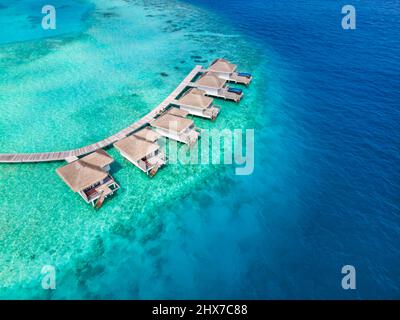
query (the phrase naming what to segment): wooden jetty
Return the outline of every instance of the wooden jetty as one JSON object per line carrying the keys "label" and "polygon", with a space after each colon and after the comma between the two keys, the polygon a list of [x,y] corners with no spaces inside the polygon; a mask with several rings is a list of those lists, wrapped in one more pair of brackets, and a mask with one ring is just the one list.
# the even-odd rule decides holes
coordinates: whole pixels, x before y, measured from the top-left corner
{"label": "wooden jetty", "polygon": [[195,76],[202,70],[202,66],[197,65],[169,96],[154,109],[146,115],[126,128],[115,134],[103,140],[84,147],[72,150],[56,152],[36,153],[24,153],[0,154],[0,163],[25,163],[46,162],[61,161],[75,159],[78,157],[86,155],[109,146],[133,133],[144,126],[151,123],[155,118],[157,116],[164,112],[171,103],[176,100],[176,99],[183,90],[190,85]]}

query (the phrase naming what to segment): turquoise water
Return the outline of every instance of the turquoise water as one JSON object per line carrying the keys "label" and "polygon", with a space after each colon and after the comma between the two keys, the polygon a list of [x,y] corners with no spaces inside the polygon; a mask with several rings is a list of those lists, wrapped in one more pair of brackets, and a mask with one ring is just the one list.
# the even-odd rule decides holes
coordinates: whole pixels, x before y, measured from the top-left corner
{"label": "turquoise water", "polygon": [[[399,262],[399,129],[398,95],[399,79],[399,7],[396,1],[354,1],[358,14],[358,29],[353,32],[345,32],[340,28],[341,4],[333,0],[246,1],[235,0],[149,1],[59,1],[55,7],[69,5],[54,35],[39,30],[32,16],[40,16],[37,2],[25,0],[0,6],[1,23],[0,36],[0,152],[48,151],[79,147],[100,140],[134,122],[164,99],[196,64],[206,65],[216,57],[222,56],[238,63],[241,70],[254,73],[254,80],[241,104],[218,102],[222,110],[216,122],[195,119],[200,128],[255,128],[255,170],[252,176],[235,176],[233,166],[198,166],[168,165],[151,180],[121,158],[114,149],[108,151],[117,159],[112,174],[123,188],[99,210],[95,211],[69,190],[55,174],[56,164],[0,165],[0,298],[399,298]],[[341,267],[347,264],[355,265],[357,272],[357,291],[344,291],[341,287]],[[57,290],[42,291],[40,269],[49,263],[57,268]]]}
{"label": "turquoise water", "polygon": [[94,5],[87,1],[81,0],[70,1],[64,0],[57,0],[50,2],[58,10],[57,15],[57,21],[58,27],[54,30],[45,30],[41,27],[42,15],[42,7],[50,3],[41,1],[33,0],[16,1],[10,0],[3,0],[0,6],[1,15],[0,26],[0,43],[11,43],[21,41],[27,41],[47,37],[51,37],[63,35],[72,35],[81,31],[84,26],[86,17],[89,12],[94,9]]}
{"label": "turquoise water", "polygon": [[[165,98],[196,64],[207,64],[219,55],[239,62],[243,69],[253,71],[256,77],[264,62],[261,58],[261,50],[243,39],[239,34],[228,27],[221,26],[217,18],[205,11],[181,2],[158,2],[154,4],[138,1],[96,1],[92,3],[77,2],[69,8],[76,8],[78,23],[72,23],[64,33],[59,22],[60,34],[48,38],[30,39],[35,37],[28,33],[10,40],[10,34],[2,35],[0,66],[1,70],[0,119],[0,152],[37,152],[76,148],[102,139],[136,121]],[[121,158],[114,149],[108,151],[117,159],[113,175],[123,188],[98,212],[89,207],[61,181],[54,171],[61,163],[14,165],[1,165],[0,178],[2,192],[0,197],[1,217],[0,296],[16,298],[47,298],[130,297],[137,298],[162,297],[167,293],[156,290],[157,285],[147,285],[156,278],[162,286],[165,278],[157,274],[174,244],[168,245],[174,238],[191,233],[192,223],[199,218],[194,209],[202,202],[210,202],[223,177],[233,176],[233,167],[169,165],[151,180]],[[222,112],[217,122],[195,119],[200,128],[253,128],[259,125],[257,117],[263,117],[258,90],[268,78],[254,82],[250,89],[245,89],[246,99],[239,105],[221,102]],[[50,293],[40,289],[41,267],[48,264],[57,266],[57,290]],[[192,209],[183,216],[174,216],[174,212],[189,195],[194,197]],[[138,281],[132,287],[114,290],[125,283],[118,268],[125,266],[126,276]],[[25,29],[16,18],[13,22],[18,31]],[[20,8],[21,21],[26,8]],[[121,254],[115,262],[117,250]],[[203,190],[212,196],[202,195]]]}

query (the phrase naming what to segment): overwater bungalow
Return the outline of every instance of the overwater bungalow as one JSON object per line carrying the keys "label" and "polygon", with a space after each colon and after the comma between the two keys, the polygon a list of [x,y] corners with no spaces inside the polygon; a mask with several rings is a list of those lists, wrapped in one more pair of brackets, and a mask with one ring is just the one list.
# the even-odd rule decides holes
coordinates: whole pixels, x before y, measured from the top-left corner
{"label": "overwater bungalow", "polygon": [[171,114],[171,112],[176,112],[174,111],[168,111],[151,122],[151,126],[160,134],[166,137],[189,145],[193,145],[198,139],[199,135],[199,131],[195,126],[193,120],[188,119],[184,117]]}
{"label": "overwater bungalow", "polygon": [[174,107],[170,107],[165,113],[165,114],[169,114],[175,116],[183,118],[186,118],[189,114],[189,112],[185,111],[185,110]]}
{"label": "overwater bungalow", "polygon": [[110,165],[115,161],[108,153],[101,149],[93,153],[57,169],[56,172],[73,191],[79,193],[82,198],[88,203],[98,208],[100,208],[107,197],[112,195],[115,191],[119,189],[119,185],[114,180],[110,174]]}
{"label": "overwater bungalow", "polygon": [[162,136],[153,130],[148,126],[147,126],[142,129],[138,131],[135,132],[134,135],[139,138],[146,140],[150,142],[155,142]]}
{"label": "overwater bungalow", "polygon": [[237,72],[237,65],[231,63],[224,59],[220,58],[213,61],[209,66],[207,71],[211,72],[221,79],[224,79],[230,82],[247,85],[252,81],[252,75],[248,73]]}
{"label": "overwater bungalow", "polygon": [[198,80],[193,83],[193,86],[205,92],[207,95],[237,102],[241,100],[243,94],[241,89],[233,88],[226,85],[227,80],[217,77],[214,73],[210,72],[205,72],[207,73],[202,74]]}
{"label": "overwater bungalow", "polygon": [[166,164],[166,157],[164,152],[160,148],[157,142],[159,135],[151,130],[147,129],[144,129],[136,135],[129,136],[115,143],[114,144],[115,148],[120,151],[121,155],[141,170],[150,176],[154,176],[162,166]]}
{"label": "overwater bungalow", "polygon": [[174,101],[174,104],[179,105],[180,109],[185,111],[192,115],[210,119],[214,120],[218,116],[220,109],[213,105],[213,99],[207,96],[206,97],[206,92],[195,88],[192,88],[184,93],[179,99]]}

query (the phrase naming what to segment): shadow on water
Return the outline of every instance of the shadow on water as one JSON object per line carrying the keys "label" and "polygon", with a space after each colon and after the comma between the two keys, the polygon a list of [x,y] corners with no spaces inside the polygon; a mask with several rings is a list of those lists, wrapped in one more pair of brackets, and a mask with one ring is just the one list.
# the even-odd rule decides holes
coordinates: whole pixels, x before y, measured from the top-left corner
{"label": "shadow on water", "polygon": [[[111,166],[110,173],[112,175],[117,174],[123,167],[119,162],[115,161]],[[109,149],[111,149],[111,147],[106,148]]]}

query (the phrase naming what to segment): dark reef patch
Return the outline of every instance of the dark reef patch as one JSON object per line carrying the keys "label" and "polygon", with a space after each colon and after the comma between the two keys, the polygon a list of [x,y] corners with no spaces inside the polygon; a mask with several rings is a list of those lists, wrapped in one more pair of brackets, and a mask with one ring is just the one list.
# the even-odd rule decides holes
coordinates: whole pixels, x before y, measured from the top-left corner
{"label": "dark reef patch", "polygon": [[51,38],[45,39],[32,41],[28,41],[23,43],[19,43],[11,44],[1,52],[4,54],[4,58],[0,58],[0,70],[3,68],[12,68],[16,66],[21,65],[25,63],[31,63],[35,60],[42,58],[45,56],[67,44],[72,43],[76,39],[72,37],[63,37],[60,39]]}
{"label": "dark reef patch", "polygon": [[41,22],[41,17],[37,16],[31,16],[31,15],[27,17],[27,19],[30,23],[35,24],[37,23],[38,24],[42,23]]}
{"label": "dark reef patch", "polygon": [[117,223],[116,225],[112,227],[111,232],[119,236],[128,239],[126,238],[131,238],[135,236],[136,235],[132,232],[133,230],[133,229],[130,225],[126,225],[123,223]]}
{"label": "dark reef patch", "polygon": [[104,272],[105,268],[104,266],[100,265],[93,265],[86,261],[78,261],[77,264],[75,273],[77,277],[80,284],[85,285],[87,280],[91,278]]}
{"label": "dark reef patch", "polygon": [[102,13],[102,16],[106,18],[114,18],[119,16],[119,15],[113,12],[106,12]]}

